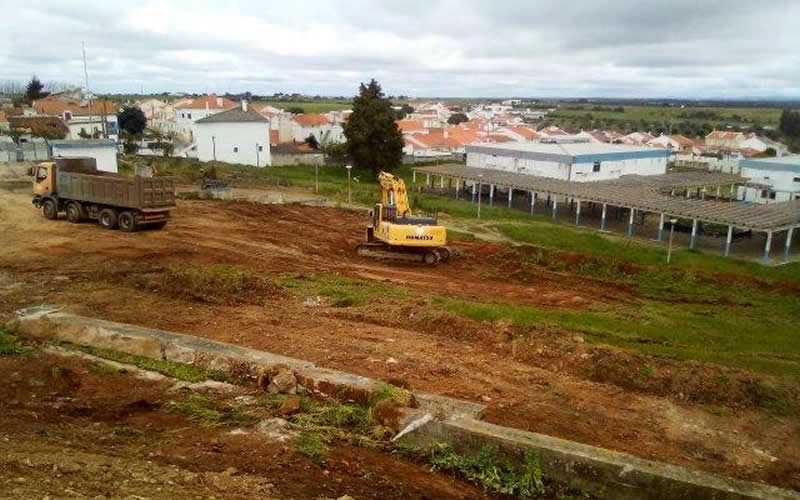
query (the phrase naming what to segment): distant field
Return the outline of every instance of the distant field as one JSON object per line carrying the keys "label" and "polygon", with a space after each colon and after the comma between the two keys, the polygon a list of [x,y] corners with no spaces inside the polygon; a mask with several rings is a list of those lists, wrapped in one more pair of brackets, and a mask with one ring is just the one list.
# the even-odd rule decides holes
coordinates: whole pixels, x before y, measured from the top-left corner
{"label": "distant field", "polygon": [[569,106],[563,106],[548,116],[552,118],[572,118],[579,119],[584,118],[587,114],[591,114],[593,119],[658,122],[666,122],[697,121],[710,123],[715,125],[748,126],[756,124],[763,126],[777,126],[781,113],[781,109],[769,108],[685,107],[629,106],[622,106],[623,112],[618,111],[619,106],[605,105],[601,106],[589,105],[583,105],[583,109],[565,109]]}
{"label": "distant field", "polygon": [[352,103],[345,101],[327,101],[323,100],[315,101],[301,101],[297,102],[291,101],[258,101],[253,104],[260,105],[267,104],[277,108],[286,110],[292,107],[302,107],[305,113],[323,113],[331,111],[338,111],[352,108]]}

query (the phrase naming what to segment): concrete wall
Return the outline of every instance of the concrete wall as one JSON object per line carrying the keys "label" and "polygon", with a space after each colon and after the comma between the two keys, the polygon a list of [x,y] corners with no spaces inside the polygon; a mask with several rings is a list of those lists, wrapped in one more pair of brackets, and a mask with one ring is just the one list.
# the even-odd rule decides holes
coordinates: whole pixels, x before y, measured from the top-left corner
{"label": "concrete wall", "polygon": [[272,155],[272,161],[271,166],[281,166],[304,165],[317,165],[321,166],[325,164],[324,158],[324,154],[320,153],[314,153],[312,154],[278,154]]}
{"label": "concrete wall", "polygon": [[[268,122],[227,122],[195,123],[195,141],[197,145],[197,157],[202,161],[210,161],[214,160],[262,167],[271,165],[269,133],[270,127]],[[256,151],[259,146],[261,151]]]}
{"label": "concrete wall", "polygon": [[118,173],[117,154],[117,149],[113,146],[88,146],[84,147],[71,145],[68,147],[64,147],[57,145],[53,145],[53,157],[62,157],[67,158],[86,157],[95,158],[97,164],[97,168],[102,171]]}

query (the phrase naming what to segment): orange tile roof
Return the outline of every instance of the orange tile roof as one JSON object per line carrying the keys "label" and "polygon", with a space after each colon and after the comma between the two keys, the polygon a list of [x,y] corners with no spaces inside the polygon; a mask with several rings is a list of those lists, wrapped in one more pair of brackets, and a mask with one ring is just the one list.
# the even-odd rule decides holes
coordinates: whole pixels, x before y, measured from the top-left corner
{"label": "orange tile roof", "polygon": [[515,140],[505,135],[499,134],[489,134],[485,136],[485,142],[503,143],[506,142],[513,142]]}
{"label": "orange tile roof", "polygon": [[195,98],[189,101],[183,101],[176,104],[174,109],[217,109],[226,110],[240,105],[236,102],[226,98],[220,98],[215,95],[211,94]]}
{"label": "orange tile roof", "polygon": [[694,146],[695,142],[691,139],[686,137],[679,134],[674,134],[669,137],[682,146]]}
{"label": "orange tile roof", "polygon": [[322,114],[298,114],[294,115],[292,119],[297,123],[305,127],[318,126],[329,125],[330,122],[326,116]]}
{"label": "orange tile roof", "polygon": [[91,101],[91,108],[87,102],[84,106],[80,101],[74,99],[54,97],[45,97],[45,98],[34,101],[33,106],[37,113],[45,115],[62,115],[66,110],[77,116],[86,115],[116,114],[117,110],[113,102],[99,99]]}
{"label": "orange tile roof", "polygon": [[517,134],[530,141],[538,138],[541,136],[536,131],[528,127],[520,126],[509,126],[508,129]]}
{"label": "orange tile roof", "polygon": [[397,120],[397,124],[400,130],[404,133],[418,131],[424,131],[425,129],[423,123],[419,120],[407,119]]}

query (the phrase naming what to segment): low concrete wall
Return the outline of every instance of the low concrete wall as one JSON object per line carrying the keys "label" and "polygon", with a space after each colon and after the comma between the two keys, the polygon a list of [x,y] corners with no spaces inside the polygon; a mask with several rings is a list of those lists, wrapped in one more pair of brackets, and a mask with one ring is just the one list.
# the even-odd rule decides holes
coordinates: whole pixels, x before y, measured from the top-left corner
{"label": "low concrete wall", "polygon": [[317,165],[321,166],[325,164],[324,154],[320,153],[311,153],[307,154],[271,154],[271,166],[283,166],[306,165]]}
{"label": "low concrete wall", "polygon": [[[538,434],[478,421],[484,410],[483,405],[441,396],[414,391],[419,407],[406,421],[428,414],[424,424],[403,436],[401,440],[425,449],[445,442],[461,453],[475,453],[486,447],[496,448],[501,456],[520,461],[527,452],[535,452],[543,471],[548,476],[604,498],[631,500],[636,499],[751,499],[800,500],[800,494],[767,485],[720,477],[672,465],[644,460],[630,455]],[[54,339],[115,350],[147,357],[240,372],[247,369],[254,377],[260,371],[285,366],[293,370],[299,384],[316,393],[365,403],[371,400],[372,392],[386,384],[379,380],[315,366],[310,362],[192,336],[72,315],[48,306],[20,310],[9,326],[21,335],[46,340]]]}

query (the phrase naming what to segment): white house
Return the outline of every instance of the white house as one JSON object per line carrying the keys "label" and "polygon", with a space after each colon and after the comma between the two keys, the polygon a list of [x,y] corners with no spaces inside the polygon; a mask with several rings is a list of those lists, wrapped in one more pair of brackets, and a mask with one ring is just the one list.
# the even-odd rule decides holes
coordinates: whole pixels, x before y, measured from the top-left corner
{"label": "white house", "polygon": [[757,203],[774,203],[796,199],[800,199],[800,155],[791,155],[775,158],[743,159],[739,161],[741,176],[749,179],[750,183],[739,188],[739,197],[747,201]]}
{"label": "white house", "polygon": [[749,149],[764,153],[768,148],[772,148],[776,151],[776,156],[780,157],[786,155],[788,152],[788,147],[783,144],[765,137],[756,136],[754,134],[747,137],[740,145],[740,150]]}
{"label": "white house", "polygon": [[618,178],[624,175],[656,175],[666,173],[669,150],[652,148],[589,143],[509,143],[493,145],[474,145],[466,146],[467,166],[494,169],[505,171],[580,182],[605,180]]}
{"label": "white house", "polygon": [[194,99],[178,102],[174,106],[176,129],[175,131],[185,139],[191,142],[195,141],[195,123],[199,120],[220,112],[226,110],[234,108],[238,106],[236,102],[231,100],[213,95],[205,95]]}
{"label": "white house", "polygon": [[118,172],[117,155],[118,151],[116,141],[109,139],[88,139],[86,140],[57,140],[49,141],[49,144],[52,149],[52,155],[55,159],[59,157],[66,158],[85,158],[87,157],[95,159],[98,170],[116,173]]}
{"label": "white house", "polygon": [[270,124],[266,118],[249,106],[247,102],[243,101],[241,106],[217,113],[198,120],[194,124],[197,157],[202,161],[218,161],[243,164],[261,167],[271,165],[270,144]]}
{"label": "white house", "polygon": [[297,142],[303,142],[312,134],[320,145],[340,143],[345,140],[342,126],[338,123],[333,123],[326,115],[320,114],[297,114],[292,117],[293,125],[293,139]]}
{"label": "white house", "polygon": [[117,120],[117,108],[113,102],[99,99],[76,98],[71,94],[56,94],[34,101],[33,106],[36,114],[43,115],[57,116],[62,119],[69,129],[68,139],[100,138],[106,137],[118,141],[119,130]]}

